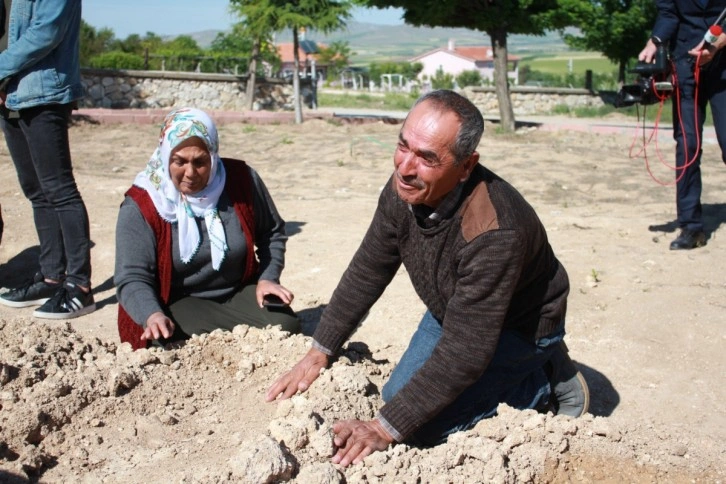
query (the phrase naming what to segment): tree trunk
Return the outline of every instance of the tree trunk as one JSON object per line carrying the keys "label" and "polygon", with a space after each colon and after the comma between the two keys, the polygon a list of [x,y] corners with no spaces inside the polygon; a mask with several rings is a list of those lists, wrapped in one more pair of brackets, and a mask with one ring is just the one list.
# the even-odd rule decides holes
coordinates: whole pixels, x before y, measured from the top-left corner
{"label": "tree trunk", "polygon": [[625,83],[626,71],[627,61],[620,61],[619,63],[618,76],[618,84],[621,85]]}
{"label": "tree trunk", "polygon": [[299,65],[299,52],[298,54],[299,44],[298,33],[297,28],[293,28],[293,45],[294,57],[293,80],[294,101],[295,117],[295,124],[302,124],[303,120],[302,115],[302,102],[300,92]]}
{"label": "tree trunk", "polygon": [[248,109],[252,111],[254,104],[254,97],[256,85],[256,80],[257,64],[260,53],[261,41],[259,37],[254,39],[252,49],[249,67],[248,70],[248,76],[246,90],[246,94],[248,102]]}
{"label": "tree trunk", "polygon": [[493,49],[494,65],[495,87],[499,108],[501,129],[506,132],[511,132],[515,130],[515,122],[513,110],[510,97],[509,84],[507,75],[508,69],[507,34],[506,29],[502,28],[489,32]]}

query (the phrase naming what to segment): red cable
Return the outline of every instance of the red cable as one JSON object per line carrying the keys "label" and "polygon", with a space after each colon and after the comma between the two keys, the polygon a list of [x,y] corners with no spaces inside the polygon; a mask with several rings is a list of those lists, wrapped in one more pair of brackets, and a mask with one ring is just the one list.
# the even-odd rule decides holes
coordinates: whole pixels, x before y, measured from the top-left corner
{"label": "red cable", "polygon": [[[664,158],[659,149],[657,131],[658,131],[663,108],[668,95],[665,91],[661,94],[655,87],[655,80],[652,80],[653,84],[652,89],[659,101],[659,109],[654,123],[654,127],[650,135],[646,141],[645,133],[646,129],[645,125],[646,121],[646,107],[643,108],[643,144],[641,149],[635,155],[632,153],[637,135],[638,129],[636,129],[633,141],[631,145],[629,155],[631,159],[639,158],[642,153],[646,168],[651,178],[657,183],[663,186],[669,186],[676,185],[683,177],[687,168],[695,163],[701,148],[701,141],[698,126],[698,93],[700,82],[700,61],[701,53],[699,52],[696,61],[696,68],[694,72],[695,87],[694,94],[694,121],[696,128],[696,148],[693,158],[687,161],[682,167],[672,166],[664,161]],[[647,146],[652,141],[655,136],[656,154],[663,165],[674,171],[680,171],[674,181],[670,182],[664,182],[658,179],[653,173],[650,166],[650,161],[647,154]],[[676,92],[676,108],[678,111],[678,118],[683,138],[684,152],[685,157],[688,153],[688,145],[680,109],[680,97],[675,66],[672,64],[672,71],[673,87]],[[640,115],[636,106],[636,110],[639,119]]]}

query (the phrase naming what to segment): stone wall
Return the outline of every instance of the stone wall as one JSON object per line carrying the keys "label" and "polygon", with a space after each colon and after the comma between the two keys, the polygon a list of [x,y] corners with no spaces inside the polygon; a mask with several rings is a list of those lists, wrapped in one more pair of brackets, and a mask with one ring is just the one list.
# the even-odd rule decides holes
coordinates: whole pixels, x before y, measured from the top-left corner
{"label": "stone wall", "polygon": [[[126,70],[82,69],[82,76],[86,91],[86,96],[80,107],[121,109],[130,108],[171,108],[191,105],[202,109],[236,111],[247,111],[246,84],[247,76],[163,71],[138,71]],[[512,103],[515,115],[529,115],[551,113],[556,107],[564,105],[571,109],[582,107],[599,107],[605,104],[600,95],[584,89],[523,87],[510,87]],[[292,85],[290,80],[258,77],[253,110],[292,110]],[[491,87],[467,87],[461,91],[486,115],[499,115],[495,89]],[[301,89],[306,104],[311,105],[310,79],[301,79]],[[368,91],[354,91],[362,94]]]}
{"label": "stone wall", "polygon": [[[510,87],[510,94],[515,115],[530,115],[551,113],[559,106],[566,106],[570,109],[585,107],[600,107],[606,104],[602,97],[598,94],[585,89],[526,87]],[[468,98],[481,110],[484,115],[499,115],[498,103],[494,87],[467,87],[462,90],[462,94]]]}
{"label": "stone wall", "polygon": [[[82,78],[87,93],[80,107],[121,109],[128,108],[168,108],[192,105],[201,109],[242,111],[248,109],[246,90],[247,76],[161,71],[146,71],[91,69],[82,69]],[[281,79],[259,78],[256,87],[254,110],[292,110],[292,86],[289,82]],[[301,90],[306,85],[302,79]]]}

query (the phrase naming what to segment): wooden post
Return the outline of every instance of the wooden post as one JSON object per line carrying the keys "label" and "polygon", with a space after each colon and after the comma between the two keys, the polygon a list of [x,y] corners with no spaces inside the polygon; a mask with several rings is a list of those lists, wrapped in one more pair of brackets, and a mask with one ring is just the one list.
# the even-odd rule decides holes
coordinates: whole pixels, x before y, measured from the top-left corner
{"label": "wooden post", "polygon": [[585,71],[585,89],[592,92],[593,90],[593,71],[589,69]]}

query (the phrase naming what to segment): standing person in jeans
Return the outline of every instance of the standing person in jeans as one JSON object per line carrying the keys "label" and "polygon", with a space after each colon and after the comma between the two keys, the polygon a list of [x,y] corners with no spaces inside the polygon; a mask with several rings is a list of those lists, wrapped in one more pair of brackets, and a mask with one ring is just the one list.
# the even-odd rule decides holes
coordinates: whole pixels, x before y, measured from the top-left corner
{"label": "standing person in jeans", "polygon": [[0,296],[0,303],[13,307],[39,306],[32,315],[40,318],[61,319],[74,318],[94,311],[96,307],[91,290],[90,236],[87,211],[74,179],[68,137],[68,125],[72,109],[83,94],[79,63],[79,38],[81,18],[81,0],[4,0],[5,19],[3,35],[0,41],[0,98],[2,102],[1,126],[24,193],[32,205],[35,224],[40,244],[39,271],[27,283]]}

